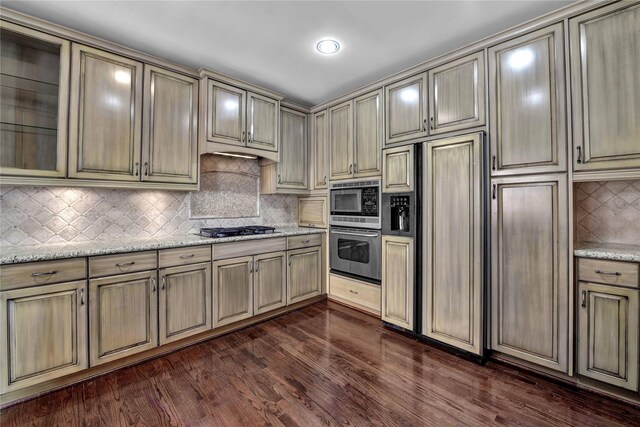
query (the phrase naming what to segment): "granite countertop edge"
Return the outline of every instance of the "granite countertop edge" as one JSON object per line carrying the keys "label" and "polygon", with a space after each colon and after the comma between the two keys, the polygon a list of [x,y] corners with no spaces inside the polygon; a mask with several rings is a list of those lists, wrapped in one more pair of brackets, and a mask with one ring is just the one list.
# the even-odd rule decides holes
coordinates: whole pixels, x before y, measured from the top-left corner
{"label": "granite countertop edge", "polygon": [[7,265],[23,263],[56,260],[134,252],[205,245],[274,238],[311,234],[326,233],[327,229],[311,228],[276,228],[275,233],[271,234],[239,236],[234,236],[222,238],[208,238],[193,234],[182,237],[151,238],[115,240],[104,240],[73,243],[14,246],[8,246],[0,247],[0,265]]}
{"label": "granite countertop edge", "polygon": [[640,262],[640,245],[624,245],[608,244],[585,243],[581,244],[577,244],[574,250],[575,257],[600,259],[616,261],[635,262]]}

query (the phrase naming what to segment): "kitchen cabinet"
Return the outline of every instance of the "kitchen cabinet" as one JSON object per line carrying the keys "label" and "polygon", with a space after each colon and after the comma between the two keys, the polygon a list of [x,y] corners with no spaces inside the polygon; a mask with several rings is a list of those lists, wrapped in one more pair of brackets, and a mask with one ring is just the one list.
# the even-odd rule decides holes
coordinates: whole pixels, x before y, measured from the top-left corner
{"label": "kitchen cabinet", "polygon": [[425,256],[423,290],[423,335],[475,354],[481,354],[483,349],[483,239],[483,202],[482,198],[483,168],[483,135],[477,133],[433,141],[425,144],[426,160],[425,164],[424,213],[426,233],[424,249]]}
{"label": "kitchen cabinet", "polygon": [[385,133],[385,146],[409,140],[427,136],[427,89],[428,85],[426,73],[422,73],[385,86]]}
{"label": "kitchen cabinet", "polygon": [[478,126],[485,125],[485,109],[484,54],[482,51],[436,67],[428,72],[429,82],[429,108],[430,116],[429,133],[433,135]]}
{"label": "kitchen cabinet", "polygon": [[67,168],[67,113],[69,105],[69,86],[70,42],[66,40],[28,28],[0,20],[0,87],[2,123],[0,123],[0,174],[4,175],[64,178]]}
{"label": "kitchen cabinet", "polygon": [[254,273],[253,306],[255,315],[270,311],[283,306],[287,304],[286,292],[287,288],[286,283],[286,252],[282,251],[278,252],[258,255],[253,258]]}
{"label": "kitchen cabinet", "polygon": [[545,175],[515,178],[496,178],[492,180],[491,197],[491,341],[492,349],[557,371],[568,372],[568,339],[569,317],[568,296],[569,292],[568,275],[568,220],[567,179],[565,174]]}
{"label": "kitchen cabinet", "polygon": [[414,171],[415,164],[414,153],[414,149],[413,145],[405,145],[405,146],[387,149],[383,150],[383,165],[382,192],[413,192],[415,184]]}
{"label": "kitchen cabinet", "polygon": [[158,346],[158,321],[157,270],[153,270],[89,280],[89,324],[90,348],[90,365],[95,366],[150,349]]}
{"label": "kitchen cabinet", "polygon": [[288,261],[287,294],[287,303],[292,304],[322,294],[322,274],[321,246],[314,247],[304,248],[293,250],[289,250],[287,254]]}
{"label": "kitchen cabinet", "polygon": [[391,236],[382,236],[382,250],[381,313],[382,320],[412,331],[414,325],[414,287],[415,283],[414,264],[414,239],[409,237]]}
{"label": "kitchen cabinet", "polygon": [[353,116],[352,111],[353,105],[352,101],[348,101],[329,108],[329,136],[330,158],[330,179],[333,180],[347,179],[352,177],[353,173]]}
{"label": "kitchen cabinet", "polygon": [[298,225],[301,226],[308,227],[327,228],[327,198],[319,196],[317,197],[302,197],[298,198]]}
{"label": "kitchen cabinet", "polygon": [[353,171],[354,177],[380,176],[381,172],[381,161],[380,156],[383,139],[383,124],[382,101],[383,90],[379,90],[371,92],[354,99],[353,103],[354,107],[354,129],[353,136],[354,140],[353,157]]}
{"label": "kitchen cabinet", "polygon": [[271,151],[278,151],[278,127],[279,101],[251,92],[247,92],[247,147]]}
{"label": "kitchen cabinet", "polygon": [[143,64],[134,60],[83,45],[72,44],[72,62],[69,148],[69,177],[100,180],[121,181],[140,181],[141,143],[142,130]]}
{"label": "kitchen cabinet", "polygon": [[618,2],[569,19],[569,31],[571,46],[570,64],[572,89],[573,139],[574,148],[573,165],[575,171],[616,170],[640,167],[640,87],[637,73],[640,68],[640,4],[633,2]]}
{"label": "kitchen cabinet", "polygon": [[558,23],[489,48],[489,82],[491,175],[495,176],[566,171],[567,132],[566,125],[564,48],[563,25]]}
{"label": "kitchen cabinet", "polygon": [[214,261],[213,266],[213,284],[214,294],[213,296],[214,328],[251,317],[254,313],[253,306],[253,257],[247,256],[245,257],[233,258],[224,260]]}
{"label": "kitchen cabinet", "polygon": [[198,80],[157,67],[144,64],[144,104],[142,154],[142,181],[196,184],[198,180],[199,155],[197,134],[198,98]]}
{"label": "kitchen cabinet", "polygon": [[88,367],[87,358],[88,349],[87,332],[87,282],[83,280],[6,291],[0,292],[0,347],[2,354],[0,360],[0,390],[3,394],[75,373]]}
{"label": "kitchen cabinet", "polygon": [[312,124],[312,145],[313,167],[313,190],[327,189],[328,185],[329,160],[328,137],[328,115],[327,110],[323,110],[313,115]]}
{"label": "kitchen cabinet", "polygon": [[307,155],[307,115],[303,113],[287,108],[280,108],[281,132],[281,148],[279,152],[280,161],[277,165],[278,178],[277,179],[277,187],[282,188],[304,190],[308,188],[307,183],[308,175],[307,164],[308,160]]}
{"label": "kitchen cabinet", "polygon": [[159,305],[159,339],[161,345],[181,339],[211,329],[212,324],[211,299],[211,262],[159,269],[160,288]]}
{"label": "kitchen cabinet", "polygon": [[348,305],[369,313],[379,318],[381,315],[381,285],[361,281],[336,274],[329,274],[329,299]]}

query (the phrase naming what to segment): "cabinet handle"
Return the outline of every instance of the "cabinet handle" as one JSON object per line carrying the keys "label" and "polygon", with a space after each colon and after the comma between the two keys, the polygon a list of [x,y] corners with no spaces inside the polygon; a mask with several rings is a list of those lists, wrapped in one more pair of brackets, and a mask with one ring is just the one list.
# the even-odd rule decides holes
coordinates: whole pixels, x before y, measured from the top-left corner
{"label": "cabinet handle", "polygon": [[116,263],[116,267],[126,267],[135,265],[135,262],[133,261],[129,262],[123,263]]}
{"label": "cabinet handle", "polygon": [[135,165],[135,176],[139,176],[139,162],[136,162]]}
{"label": "cabinet handle", "polygon": [[492,170],[495,171],[496,171],[496,157],[494,154],[492,157]]}
{"label": "cabinet handle", "polygon": [[492,199],[495,200],[496,200],[496,184],[493,184],[492,187]]}
{"label": "cabinet handle", "polygon": [[254,261],[254,272],[257,273],[259,272],[259,263],[258,261]]}
{"label": "cabinet handle", "polygon": [[156,278],[154,277],[151,278],[152,284],[152,292],[156,293]]}
{"label": "cabinet handle", "polygon": [[619,272],[608,272],[599,270],[595,270],[595,273],[602,275],[620,276],[621,276],[621,273]]}
{"label": "cabinet handle", "polygon": [[353,169],[354,173],[357,173],[357,165],[355,162],[353,165]]}
{"label": "cabinet handle", "polygon": [[581,291],[581,306],[584,308],[586,308],[586,290],[582,290],[584,291]]}
{"label": "cabinet handle", "polygon": [[182,259],[189,259],[195,257],[195,254],[191,254],[189,255],[183,255],[179,257]]}
{"label": "cabinet handle", "polygon": [[288,265],[291,266],[291,257],[289,257],[288,261]]}
{"label": "cabinet handle", "polygon": [[253,142],[253,136],[252,132],[249,132],[248,135],[248,142],[251,143]]}
{"label": "cabinet handle", "polygon": [[84,290],[82,287],[80,290],[79,288],[80,296],[80,305],[84,305]]}
{"label": "cabinet handle", "polygon": [[358,292],[356,291],[354,291],[350,289],[349,292],[354,294],[358,294]]}
{"label": "cabinet handle", "polygon": [[430,123],[431,121],[430,128],[432,131],[434,128],[434,117],[430,117]]}
{"label": "cabinet handle", "polygon": [[349,174],[352,174],[353,172],[353,164],[350,164],[349,167]]}
{"label": "cabinet handle", "polygon": [[278,176],[277,181],[279,185],[281,182],[281,176],[279,173]]}
{"label": "cabinet handle", "polygon": [[301,241],[301,244],[305,244],[310,242],[310,240],[305,240]]}
{"label": "cabinet handle", "polygon": [[577,151],[577,164],[581,164],[582,162],[582,157],[581,146],[578,146],[576,147]]}
{"label": "cabinet handle", "polygon": [[326,183],[327,176],[325,175],[323,179],[323,184],[327,184]]}
{"label": "cabinet handle", "polygon": [[245,140],[245,131],[242,131],[241,143],[242,141],[244,144]]}
{"label": "cabinet handle", "polygon": [[427,129],[427,121],[426,117],[423,121],[423,131],[426,131]]}
{"label": "cabinet handle", "polygon": [[162,276],[162,282],[161,289],[164,290],[166,289],[166,277],[164,276]]}
{"label": "cabinet handle", "polygon": [[36,272],[32,273],[32,277],[50,276],[58,273],[58,271],[54,270],[55,271],[43,272]]}
{"label": "cabinet handle", "polygon": [[149,172],[149,164],[150,163],[146,162],[144,164],[144,175],[147,176],[149,175],[148,170]]}

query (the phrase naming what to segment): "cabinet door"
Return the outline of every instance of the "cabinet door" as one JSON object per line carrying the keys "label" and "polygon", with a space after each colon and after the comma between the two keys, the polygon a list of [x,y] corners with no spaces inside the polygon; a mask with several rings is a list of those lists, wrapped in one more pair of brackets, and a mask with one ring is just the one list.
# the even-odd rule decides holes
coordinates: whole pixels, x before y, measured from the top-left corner
{"label": "cabinet door", "polygon": [[400,81],[385,87],[385,98],[386,108],[385,127],[386,131],[385,144],[387,145],[416,138],[422,137],[427,135],[427,100],[426,96],[427,88],[427,75],[424,73]]}
{"label": "cabinet door", "polygon": [[160,269],[159,273],[161,284],[159,307],[159,337],[161,345],[211,329],[211,263],[202,263],[190,265]]}
{"label": "cabinet door", "polygon": [[330,180],[338,180],[352,177],[353,173],[353,129],[352,100],[330,108],[329,111],[330,169]]}
{"label": "cabinet door", "polygon": [[423,315],[423,335],[476,354],[482,353],[483,307],[483,205],[481,195],[483,179],[482,134],[473,134],[425,143],[426,156],[425,169],[425,221],[426,225],[424,298]]}
{"label": "cabinet door", "polygon": [[578,374],[634,391],[638,391],[638,291],[603,285],[580,282],[579,287],[580,295],[578,343]]}
{"label": "cabinet door", "polygon": [[306,190],[308,174],[307,167],[307,115],[290,109],[281,108],[280,112],[281,128],[281,148],[279,154],[280,161],[277,166],[278,173],[277,182],[277,188]]}
{"label": "cabinet door", "polygon": [[567,372],[568,360],[568,227],[567,177],[563,174],[532,177],[493,179],[492,186],[491,260],[492,264],[491,279],[492,349],[559,371]]}
{"label": "cabinet door", "polygon": [[383,176],[382,178],[383,192],[409,192],[413,191],[415,183],[414,170],[414,149],[413,145],[405,146],[383,150]]}
{"label": "cabinet door", "polygon": [[279,252],[264,254],[255,256],[253,261],[254,269],[254,299],[253,303],[255,315],[273,310],[277,308],[285,306],[287,302],[286,293],[286,252],[283,251]]}
{"label": "cabinet door", "polygon": [[198,101],[198,80],[149,65],[145,65],[144,94],[144,124],[142,162],[142,181],[181,183],[197,184],[199,159],[197,133]]}
{"label": "cabinet door", "polygon": [[207,141],[214,142],[218,142],[235,145],[244,146],[246,138],[245,129],[246,93],[245,91],[229,85],[212,80],[208,80],[207,121]]}
{"label": "cabinet door", "polygon": [[312,143],[313,148],[314,166],[313,170],[314,176],[313,183],[314,189],[327,189],[329,163],[328,154],[328,123],[327,110],[323,110],[323,111],[316,113],[313,118]]}
{"label": "cabinet door", "polygon": [[493,176],[529,173],[556,172],[566,171],[566,149],[565,77],[563,37],[563,27],[561,23],[525,35],[493,47],[489,49],[489,88],[491,151],[491,172]]}
{"label": "cabinet door", "polygon": [[0,392],[4,393],[13,391],[74,373],[87,368],[87,331],[86,280],[0,292],[0,348],[2,352],[0,359]]}
{"label": "cabinet door", "polygon": [[279,101],[260,95],[248,91],[247,96],[247,146],[253,148],[271,151],[278,151],[278,137],[279,133],[278,126],[278,117],[280,106]]}
{"label": "cabinet door", "polygon": [[156,279],[157,271],[153,270],[145,272],[122,275],[90,280],[89,285],[90,292],[89,299],[90,365],[95,366],[153,348],[158,345],[157,336],[157,313],[158,307]]}
{"label": "cabinet door", "polygon": [[300,197],[298,200],[298,225],[308,227],[326,228],[327,224],[327,197]]}
{"label": "cabinet door", "polygon": [[377,90],[354,99],[354,111],[355,115],[354,138],[353,169],[355,177],[379,176],[381,173],[381,164],[380,156],[381,152],[383,135],[382,96],[382,89]]}
{"label": "cabinet door", "polygon": [[67,160],[67,115],[69,104],[69,82],[70,42],[66,40],[0,20],[0,90],[2,123],[0,125],[0,174],[7,175],[62,177],[66,176]]}
{"label": "cabinet door", "polygon": [[391,236],[382,236],[382,270],[381,293],[382,297],[381,310],[382,320],[410,330],[414,328],[414,289],[415,285],[414,262],[414,238]]}
{"label": "cabinet door", "polygon": [[140,181],[141,134],[143,85],[143,64],[130,59],[78,44],[72,44],[72,62],[69,147],[69,177],[74,178],[126,181]]}
{"label": "cabinet door", "polygon": [[248,318],[253,316],[253,257],[247,256],[248,257],[235,258],[213,262],[213,284],[214,294],[213,298],[214,328]]}
{"label": "cabinet door", "polygon": [[429,71],[429,101],[430,123],[430,134],[438,134],[478,126],[485,125],[485,115],[484,52],[480,52],[440,66]]}
{"label": "cabinet door", "polygon": [[322,290],[322,275],[321,246],[288,251],[288,275],[287,304],[292,304],[321,294]]}
{"label": "cabinet door", "polygon": [[637,80],[640,67],[640,5],[633,2],[621,2],[592,11],[569,20],[571,47],[571,67],[574,151],[574,171],[640,168],[640,85]]}

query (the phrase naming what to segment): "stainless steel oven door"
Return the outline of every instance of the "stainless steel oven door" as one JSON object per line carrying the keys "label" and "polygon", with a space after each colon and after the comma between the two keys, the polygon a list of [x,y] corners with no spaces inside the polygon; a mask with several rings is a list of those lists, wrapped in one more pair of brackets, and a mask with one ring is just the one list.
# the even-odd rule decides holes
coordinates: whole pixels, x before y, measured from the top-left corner
{"label": "stainless steel oven door", "polygon": [[330,204],[330,210],[333,215],[359,215],[362,211],[362,189],[358,188],[354,188],[352,189],[333,189],[329,192],[331,197]]}
{"label": "stainless steel oven door", "polygon": [[330,266],[331,270],[361,277],[377,281],[381,281],[381,232],[378,230],[370,230],[351,228],[335,227],[331,227],[329,235]]}

